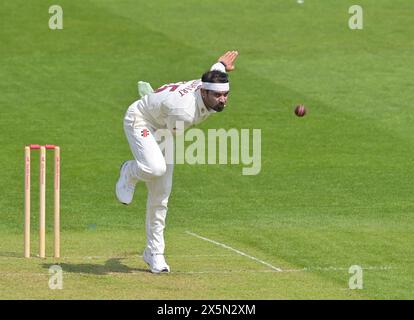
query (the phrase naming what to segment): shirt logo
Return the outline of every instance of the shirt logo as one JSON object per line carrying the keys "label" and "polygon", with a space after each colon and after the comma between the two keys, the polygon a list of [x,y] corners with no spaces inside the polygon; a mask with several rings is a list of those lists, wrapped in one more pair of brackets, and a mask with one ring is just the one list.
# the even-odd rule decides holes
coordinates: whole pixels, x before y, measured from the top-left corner
{"label": "shirt logo", "polygon": [[149,135],[149,130],[145,129],[144,128],[141,132],[141,136],[145,138],[146,137]]}

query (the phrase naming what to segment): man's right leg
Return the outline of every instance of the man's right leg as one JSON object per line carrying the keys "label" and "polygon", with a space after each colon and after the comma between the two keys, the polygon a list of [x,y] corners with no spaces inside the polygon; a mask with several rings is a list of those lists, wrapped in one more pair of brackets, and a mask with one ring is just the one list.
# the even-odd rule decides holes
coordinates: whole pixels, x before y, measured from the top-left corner
{"label": "man's right leg", "polygon": [[116,184],[115,190],[118,201],[126,205],[131,204],[135,190],[135,187],[138,180],[133,177],[129,172],[129,161],[126,161],[121,165],[119,178]]}
{"label": "man's right leg", "polygon": [[116,186],[116,194],[118,199],[121,203],[128,204],[132,201],[133,195],[135,188],[135,184],[140,180],[147,182],[153,179],[164,175],[166,171],[166,164],[162,153],[153,135],[153,129],[140,122],[134,121],[136,119],[127,115],[124,120],[124,130],[132,152],[135,159],[124,162],[121,168],[120,176]]}

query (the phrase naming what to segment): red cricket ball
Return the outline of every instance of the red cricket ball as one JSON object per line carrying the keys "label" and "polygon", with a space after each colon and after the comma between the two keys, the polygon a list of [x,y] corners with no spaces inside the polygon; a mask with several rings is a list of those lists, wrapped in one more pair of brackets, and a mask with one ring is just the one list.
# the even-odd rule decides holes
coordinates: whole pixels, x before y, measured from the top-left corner
{"label": "red cricket ball", "polygon": [[299,117],[303,117],[306,113],[307,111],[304,105],[300,104],[298,105],[297,105],[294,112],[295,112],[295,114]]}

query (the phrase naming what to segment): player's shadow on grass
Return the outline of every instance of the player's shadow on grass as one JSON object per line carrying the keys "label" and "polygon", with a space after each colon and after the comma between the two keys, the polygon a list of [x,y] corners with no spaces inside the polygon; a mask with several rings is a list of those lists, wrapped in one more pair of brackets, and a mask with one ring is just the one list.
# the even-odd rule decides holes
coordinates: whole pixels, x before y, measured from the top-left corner
{"label": "player's shadow on grass", "polygon": [[84,263],[80,264],[60,263],[51,264],[53,263],[43,264],[43,267],[48,269],[54,265],[58,265],[62,268],[63,272],[78,273],[100,275],[107,275],[113,273],[124,273],[145,272],[149,272],[149,269],[133,268],[129,267],[121,263],[122,258],[113,258],[108,260],[103,264],[90,264]]}

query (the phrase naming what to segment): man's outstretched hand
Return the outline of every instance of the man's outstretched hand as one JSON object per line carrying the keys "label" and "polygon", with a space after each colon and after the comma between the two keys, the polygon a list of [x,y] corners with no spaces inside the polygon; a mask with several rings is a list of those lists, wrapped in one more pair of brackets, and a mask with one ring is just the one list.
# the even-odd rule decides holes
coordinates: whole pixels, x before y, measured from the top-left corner
{"label": "man's outstretched hand", "polygon": [[235,68],[234,64],[237,57],[239,53],[237,52],[239,51],[228,51],[218,59],[218,62],[221,62],[225,64],[226,71],[229,72],[234,70]]}

